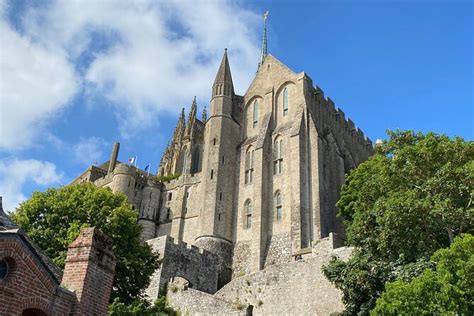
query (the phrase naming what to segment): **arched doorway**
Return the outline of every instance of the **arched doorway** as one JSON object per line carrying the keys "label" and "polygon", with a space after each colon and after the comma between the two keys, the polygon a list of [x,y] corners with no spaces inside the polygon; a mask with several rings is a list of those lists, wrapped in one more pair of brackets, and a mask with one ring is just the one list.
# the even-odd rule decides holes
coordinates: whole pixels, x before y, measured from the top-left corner
{"label": "arched doorway", "polygon": [[47,316],[47,314],[41,310],[39,309],[33,308],[29,308],[22,311],[22,316]]}

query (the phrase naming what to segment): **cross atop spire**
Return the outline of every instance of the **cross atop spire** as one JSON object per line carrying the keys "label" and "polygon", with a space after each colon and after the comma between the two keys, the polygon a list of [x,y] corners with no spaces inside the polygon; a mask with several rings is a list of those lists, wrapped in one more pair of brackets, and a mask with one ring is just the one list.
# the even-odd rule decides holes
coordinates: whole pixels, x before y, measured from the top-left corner
{"label": "cross atop spire", "polygon": [[263,65],[265,58],[268,54],[267,43],[267,20],[269,13],[270,12],[266,11],[263,16],[264,20],[264,27],[263,32],[262,43],[261,54],[259,63],[258,67],[259,69],[261,65]]}

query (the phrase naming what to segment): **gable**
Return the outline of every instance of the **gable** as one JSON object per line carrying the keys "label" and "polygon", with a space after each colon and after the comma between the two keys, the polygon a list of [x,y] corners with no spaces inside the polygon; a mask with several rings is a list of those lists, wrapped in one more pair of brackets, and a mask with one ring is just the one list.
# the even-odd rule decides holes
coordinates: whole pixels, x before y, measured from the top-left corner
{"label": "gable", "polygon": [[247,100],[256,94],[263,95],[267,92],[273,89],[276,91],[280,86],[286,82],[291,81],[295,83],[298,76],[298,74],[293,71],[285,65],[280,61],[271,55],[267,55],[263,64],[260,68],[245,94],[245,99]]}

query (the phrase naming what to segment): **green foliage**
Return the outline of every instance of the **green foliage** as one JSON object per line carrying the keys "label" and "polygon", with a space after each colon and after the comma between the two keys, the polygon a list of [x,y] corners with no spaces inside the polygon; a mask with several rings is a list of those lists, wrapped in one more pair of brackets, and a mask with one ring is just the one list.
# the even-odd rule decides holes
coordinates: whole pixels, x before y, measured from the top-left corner
{"label": "green foliage", "polygon": [[63,268],[67,252],[67,247],[78,235],[81,228],[94,226],[99,228],[112,239],[114,253],[117,258],[116,271],[111,298],[111,302],[118,298],[123,304],[130,304],[141,295],[143,289],[148,285],[151,274],[158,266],[158,256],[154,254],[148,245],[140,242],[141,226],[137,224],[137,213],[132,208],[123,194],[114,194],[109,188],[98,188],[91,183],[73,185],[56,189],[49,189],[45,192],[35,192],[30,199],[22,203],[18,209],[12,214],[12,218],[45,253],[59,266]]}
{"label": "green foliage", "polygon": [[376,305],[371,314],[376,315],[474,315],[474,235],[466,234],[456,238],[454,243],[449,248],[441,249],[435,252],[431,259],[436,264],[434,269],[427,269],[419,276],[407,282],[402,280],[387,283],[385,291],[377,301]]}
{"label": "green foliage", "polygon": [[180,177],[182,175],[179,173],[175,174],[174,174],[166,176],[159,176],[158,179],[159,181],[164,182],[168,182],[175,179]]}
{"label": "green foliage", "polygon": [[324,274],[342,291],[347,314],[367,314],[384,288],[384,283],[398,278],[410,279],[418,275],[429,265],[427,259],[437,249],[449,246],[454,237],[464,232],[470,233],[474,231],[474,209],[472,203],[474,196],[474,143],[464,141],[460,138],[451,139],[446,136],[429,133],[425,135],[408,131],[388,132],[390,139],[377,148],[375,155],[355,169],[348,177],[346,183],[342,188],[341,197],[337,205],[347,229],[348,242],[357,249],[348,263],[334,259],[324,270]]}
{"label": "green foliage", "polygon": [[163,294],[158,297],[153,306],[152,306],[146,301],[142,299],[138,299],[133,301],[128,305],[121,302],[117,298],[108,308],[108,315],[112,316],[133,315],[169,315],[173,316],[178,314],[174,310],[169,307],[167,303],[166,296]]}

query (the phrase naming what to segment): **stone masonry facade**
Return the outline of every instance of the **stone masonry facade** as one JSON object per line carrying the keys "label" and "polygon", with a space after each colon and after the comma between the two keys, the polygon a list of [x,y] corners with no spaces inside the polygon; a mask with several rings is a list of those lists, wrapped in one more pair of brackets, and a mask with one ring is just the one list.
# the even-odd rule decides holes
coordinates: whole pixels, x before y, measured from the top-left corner
{"label": "stone masonry facade", "polygon": [[[90,167],[72,183],[90,182],[125,194],[139,214],[138,221],[143,227],[142,237],[165,256],[170,255],[169,265],[183,259],[190,268],[181,268],[170,274],[165,260],[161,269],[157,273],[148,292],[152,300],[171,277],[179,277],[188,280],[192,289],[213,293],[232,280],[244,274],[252,274],[276,265],[287,265],[303,254],[311,253],[314,244],[333,233],[344,240],[344,229],[337,215],[336,203],[347,173],[369,157],[373,149],[372,143],[318,86],[314,86],[311,78],[304,72],[296,73],[270,54],[265,56],[254,79],[244,95],[237,95],[234,90],[228,55],[225,51],[213,85],[209,108],[197,119],[197,100],[193,100],[188,118],[182,110],[172,138],[164,152],[155,176],[132,165],[118,162],[119,143],[114,144],[110,160],[101,165]],[[196,267],[208,261],[215,262],[215,270],[201,271]],[[214,283],[202,282],[205,275]],[[177,247],[180,242],[190,246]]]}

